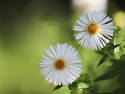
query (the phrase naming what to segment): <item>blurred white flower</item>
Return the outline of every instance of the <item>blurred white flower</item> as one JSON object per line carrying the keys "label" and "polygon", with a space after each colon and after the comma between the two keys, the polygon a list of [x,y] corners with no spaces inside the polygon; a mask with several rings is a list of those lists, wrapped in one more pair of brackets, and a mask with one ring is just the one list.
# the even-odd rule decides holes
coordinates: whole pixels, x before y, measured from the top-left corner
{"label": "blurred white flower", "polygon": [[78,50],[77,52],[74,47],[70,46],[67,44],[57,44],[55,48],[52,46],[50,46],[50,50],[48,49],[45,50],[45,52],[47,55],[48,56],[42,55],[42,63],[40,63],[40,67],[42,68],[41,72],[46,76],[46,81],[47,79],[49,83],[54,83],[54,85],[67,85],[72,83],[75,79],[79,77],[82,70],[81,69],[81,65],[79,63],[83,62],[82,61],[80,58],[80,54],[79,56]]}
{"label": "blurred white flower", "polygon": [[91,12],[93,13],[87,12],[86,14],[81,16],[79,20],[77,20],[77,24],[79,25],[75,26],[74,26],[73,30],[76,31],[84,31],[76,34],[75,33],[75,37],[77,40],[81,40],[79,42],[81,46],[86,47],[84,48],[97,49],[95,50],[103,48],[109,41],[113,35],[113,31],[114,33],[113,29],[114,27],[112,21],[111,23],[111,18],[106,15],[106,13],[102,12]]}
{"label": "blurred white flower", "polygon": [[90,12],[97,11],[105,11],[107,6],[107,1],[109,0],[74,0],[72,1],[74,6],[79,9],[81,9],[85,11],[92,11]]}

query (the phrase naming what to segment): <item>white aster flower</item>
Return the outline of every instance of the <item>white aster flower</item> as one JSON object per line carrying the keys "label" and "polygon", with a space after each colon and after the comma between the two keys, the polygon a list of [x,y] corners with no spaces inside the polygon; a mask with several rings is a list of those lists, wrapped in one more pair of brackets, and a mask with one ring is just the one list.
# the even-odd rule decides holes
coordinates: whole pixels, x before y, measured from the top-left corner
{"label": "white aster flower", "polygon": [[48,49],[45,50],[46,56],[44,55],[42,55],[42,60],[41,58],[42,63],[40,63],[40,67],[42,68],[41,72],[45,75],[45,79],[48,80],[49,83],[54,83],[54,85],[67,85],[72,83],[75,79],[79,77],[82,70],[81,69],[81,65],[79,63],[83,62],[82,61],[80,58],[80,56],[78,52],[79,51],[76,51],[74,47],[70,46],[67,44],[57,44],[56,47],[50,46],[50,50]]}
{"label": "white aster flower", "polygon": [[114,33],[113,29],[114,27],[112,21],[111,23],[111,18],[106,15],[106,13],[102,12],[91,12],[93,13],[87,12],[86,14],[81,16],[79,20],[77,20],[77,24],[79,25],[75,26],[74,26],[73,30],[76,31],[82,31],[82,32],[75,34],[75,36],[76,40],[80,40],[79,43],[82,46],[86,48],[95,49],[95,50],[103,48],[109,41],[113,35],[113,31]]}
{"label": "white aster flower", "polygon": [[75,10],[76,8],[81,9],[85,11],[92,11],[90,12],[97,11],[105,11],[107,7],[107,1],[109,0],[72,0],[73,5],[76,7]]}

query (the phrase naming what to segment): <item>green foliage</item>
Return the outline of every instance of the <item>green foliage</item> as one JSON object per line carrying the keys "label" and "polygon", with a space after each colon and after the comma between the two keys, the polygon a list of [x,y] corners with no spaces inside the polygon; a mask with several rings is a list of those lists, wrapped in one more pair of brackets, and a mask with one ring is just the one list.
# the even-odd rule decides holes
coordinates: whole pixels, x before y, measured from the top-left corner
{"label": "green foliage", "polygon": [[78,88],[81,89],[85,89],[89,88],[89,85],[87,83],[81,82],[79,83],[78,84]]}
{"label": "green foliage", "polygon": [[92,83],[91,79],[90,81],[88,75],[87,74],[85,75],[81,75],[79,79],[76,80],[76,81],[69,85],[69,88],[71,92],[69,93],[74,94],[93,94],[91,93],[95,94],[96,88]]}
{"label": "green foliage", "polygon": [[62,87],[62,85],[58,85],[53,89],[56,90]]}
{"label": "green foliage", "polygon": [[54,91],[52,94],[70,94],[70,90],[69,90],[68,86],[64,86]]}
{"label": "green foliage", "polygon": [[109,70],[111,71],[108,71],[101,76],[96,78],[95,81],[105,80],[115,77],[117,74],[118,76],[118,71],[114,70]]}
{"label": "green foliage", "polygon": [[108,57],[109,56],[105,54],[100,60],[97,66],[97,67],[104,63],[107,59]]}

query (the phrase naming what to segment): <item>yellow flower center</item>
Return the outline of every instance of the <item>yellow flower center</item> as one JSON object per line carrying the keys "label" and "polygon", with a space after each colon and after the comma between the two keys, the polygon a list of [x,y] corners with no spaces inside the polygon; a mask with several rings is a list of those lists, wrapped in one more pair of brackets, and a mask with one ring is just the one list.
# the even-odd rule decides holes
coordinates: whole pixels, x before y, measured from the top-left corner
{"label": "yellow flower center", "polygon": [[92,23],[88,25],[87,30],[89,34],[93,35],[97,33],[98,31],[99,33],[99,28],[98,24],[94,23]]}
{"label": "yellow flower center", "polygon": [[58,59],[56,60],[54,65],[57,70],[63,70],[66,66],[66,61],[65,63],[64,59]]}

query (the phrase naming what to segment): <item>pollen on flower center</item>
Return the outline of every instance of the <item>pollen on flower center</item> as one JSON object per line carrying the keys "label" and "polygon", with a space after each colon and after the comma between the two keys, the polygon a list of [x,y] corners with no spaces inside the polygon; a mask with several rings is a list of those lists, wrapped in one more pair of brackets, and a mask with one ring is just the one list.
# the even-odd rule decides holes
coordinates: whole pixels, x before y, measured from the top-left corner
{"label": "pollen on flower center", "polygon": [[54,65],[57,70],[63,70],[66,66],[66,61],[65,63],[64,59],[58,59],[55,61],[55,65]]}
{"label": "pollen on flower center", "polygon": [[92,35],[98,32],[99,30],[99,28],[98,24],[94,23],[92,23],[88,25],[87,30],[91,35]]}

